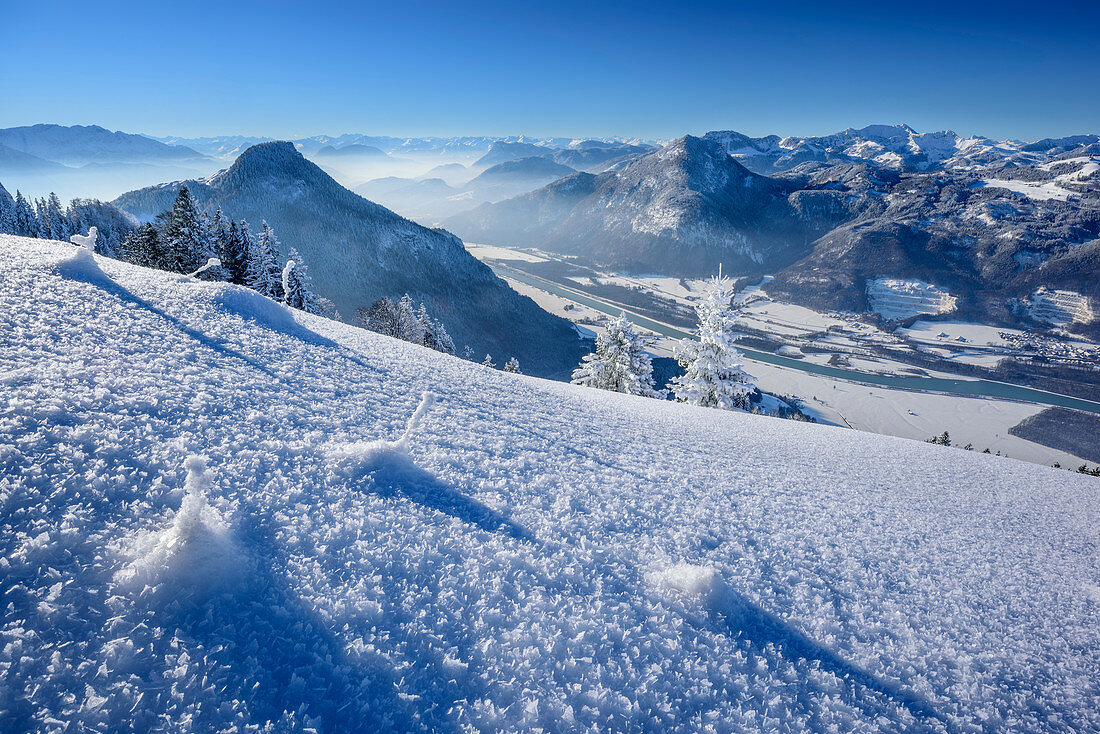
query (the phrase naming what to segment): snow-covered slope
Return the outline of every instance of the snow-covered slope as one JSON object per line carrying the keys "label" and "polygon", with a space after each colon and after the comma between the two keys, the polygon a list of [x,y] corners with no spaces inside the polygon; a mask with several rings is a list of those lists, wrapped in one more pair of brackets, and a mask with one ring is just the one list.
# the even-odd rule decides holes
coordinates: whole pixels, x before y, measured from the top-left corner
{"label": "snow-covered slope", "polygon": [[[687,407],[505,374],[324,319],[287,311],[247,290],[80,256],[71,245],[2,236],[0,270],[0,717],[5,729],[272,730],[931,731],[1086,731],[1100,728],[1100,480],[996,457],[839,429]],[[419,423],[398,441],[419,404]]]}

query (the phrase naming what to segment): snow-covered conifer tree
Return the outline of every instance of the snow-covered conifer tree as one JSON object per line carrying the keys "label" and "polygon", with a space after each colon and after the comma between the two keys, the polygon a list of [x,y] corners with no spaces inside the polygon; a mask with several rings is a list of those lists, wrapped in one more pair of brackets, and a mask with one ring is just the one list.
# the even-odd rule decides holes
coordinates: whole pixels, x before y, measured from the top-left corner
{"label": "snow-covered conifer tree", "polygon": [[264,295],[278,300],[282,298],[282,270],[279,265],[278,241],[274,232],[267,223],[263,220],[260,236],[254,239],[254,244],[249,261],[248,276],[248,286]]}
{"label": "snow-covered conifer tree", "polygon": [[422,343],[424,336],[424,328],[418,317],[411,297],[406,293],[395,305],[396,330],[399,338],[418,344]]}
{"label": "snow-covered conifer tree", "polygon": [[622,314],[618,318],[611,320],[603,331],[596,338],[595,352],[585,356],[581,365],[572,375],[572,383],[606,390],[650,397],[661,397],[661,393],[654,389],[651,359],[645,350],[642,339],[631,322]]}
{"label": "snow-covered conifer tree", "polygon": [[14,201],[4,187],[0,184],[0,233],[9,234],[15,234],[16,221],[15,214],[15,205]]}
{"label": "snow-covered conifer tree", "polygon": [[670,384],[677,400],[695,405],[725,409],[748,408],[750,395],[753,390],[754,378],[743,370],[741,353],[733,346],[739,336],[734,330],[735,317],[731,308],[732,284],[728,278],[718,277],[709,282],[704,298],[694,307],[699,320],[698,340],[683,339],[675,351],[678,362],[685,370],[685,374],[674,378]]}
{"label": "snow-covered conifer tree", "polygon": [[391,299],[385,297],[375,301],[366,309],[360,308],[357,315],[363,326],[372,331],[389,336],[399,338],[395,306]]}
{"label": "snow-covered conifer tree", "polygon": [[164,264],[170,270],[182,273],[190,273],[204,265],[213,254],[209,249],[209,243],[206,239],[206,233],[200,220],[201,215],[187,187],[183,186],[179,191],[172,207],[166,218],[163,236]]}
{"label": "snow-covered conifer tree", "polygon": [[[220,262],[221,241],[218,230],[219,224],[203,211],[199,211],[194,230],[194,240],[195,254],[204,258],[202,263],[195,269],[201,269],[200,278],[205,280],[228,281],[230,276]],[[207,266],[211,258],[219,259],[219,264],[212,267]]]}
{"label": "snow-covered conifer tree", "polygon": [[449,334],[441,322],[430,317],[427,312],[425,306],[422,302],[416,314],[422,333],[421,344],[434,350],[449,354],[454,354],[455,346]]}
{"label": "snow-covered conifer tree", "polygon": [[490,354],[486,354],[485,357],[480,364],[485,367],[491,368],[495,368],[496,364],[493,362]]}
{"label": "snow-covered conifer tree", "polygon": [[505,364],[503,368],[504,373],[505,372],[520,374],[519,362],[513,355]]}
{"label": "snow-covered conifer tree", "polygon": [[159,236],[155,227],[150,223],[146,223],[142,227],[126,236],[120,250],[120,259],[134,264],[156,268],[162,268],[162,251]]}
{"label": "snow-covered conifer tree", "polygon": [[46,202],[45,213],[46,218],[45,225],[49,238],[64,241],[76,232],[71,226],[64,212],[59,198],[56,193],[51,192]]}
{"label": "snow-covered conifer tree", "polygon": [[324,311],[320,301],[312,291],[310,279],[302,258],[295,249],[291,248],[288,254],[287,262],[282,273],[282,286],[284,294],[284,303],[288,306],[314,314],[323,315]]}
{"label": "snow-covered conifer tree", "polygon": [[15,213],[15,224],[16,234],[27,237],[36,237],[38,225],[33,206],[22,194],[21,191],[17,190],[14,203]]}
{"label": "snow-covered conifer tree", "polygon": [[[230,281],[240,285],[245,285],[247,281],[249,258],[249,241],[247,237],[247,224],[244,229],[236,221],[232,221],[224,230],[219,256]],[[221,213],[220,207],[215,214],[215,222]]]}

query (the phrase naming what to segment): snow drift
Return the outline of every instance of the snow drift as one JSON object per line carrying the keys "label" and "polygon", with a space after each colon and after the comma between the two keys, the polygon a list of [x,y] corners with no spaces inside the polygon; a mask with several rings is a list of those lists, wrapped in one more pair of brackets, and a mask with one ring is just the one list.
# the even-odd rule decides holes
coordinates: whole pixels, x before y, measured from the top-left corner
{"label": "snow drift", "polygon": [[[266,313],[252,299],[227,297],[233,286],[189,280],[94,257],[103,278],[69,278],[57,266],[73,256],[73,245],[0,236],[0,626],[0,721],[5,729],[306,731],[1094,731],[1100,729],[1100,480],[1022,462],[841,429],[684,406],[511,375],[300,312]],[[439,398],[412,423],[426,391]]]}

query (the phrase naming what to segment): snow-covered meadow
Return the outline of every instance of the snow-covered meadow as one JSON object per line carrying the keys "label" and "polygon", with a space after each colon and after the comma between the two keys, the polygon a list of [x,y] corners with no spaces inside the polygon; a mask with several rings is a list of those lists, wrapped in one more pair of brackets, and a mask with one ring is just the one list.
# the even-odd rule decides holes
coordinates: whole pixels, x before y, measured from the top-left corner
{"label": "snow-covered meadow", "polygon": [[248,290],[156,272],[85,254],[68,244],[0,236],[0,727],[5,730],[574,731],[1090,731],[1100,727],[1100,480],[1008,459],[842,429],[692,407],[510,375],[278,305]]}

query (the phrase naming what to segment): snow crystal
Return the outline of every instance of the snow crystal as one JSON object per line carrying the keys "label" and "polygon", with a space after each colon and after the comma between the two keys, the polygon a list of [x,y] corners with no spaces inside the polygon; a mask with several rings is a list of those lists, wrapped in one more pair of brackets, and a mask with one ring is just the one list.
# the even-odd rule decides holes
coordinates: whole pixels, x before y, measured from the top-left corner
{"label": "snow crystal", "polygon": [[228,529],[224,521],[208,503],[207,495],[214,481],[203,456],[191,455],[183,462],[187,472],[184,499],[170,526],[161,532],[148,535],[136,544],[136,558],[117,575],[120,586],[140,590],[164,584],[170,586],[169,594],[206,593],[233,579],[240,572],[240,560],[229,537]]}
{"label": "snow crystal", "polygon": [[195,281],[94,257],[110,282],[68,276],[57,267],[75,249],[68,243],[0,237],[0,424],[0,730],[384,731],[1100,731],[1100,605],[1089,591],[1100,585],[1100,480],[1073,472],[883,436],[635,397],[503,374],[460,359],[278,305],[233,285]]}

